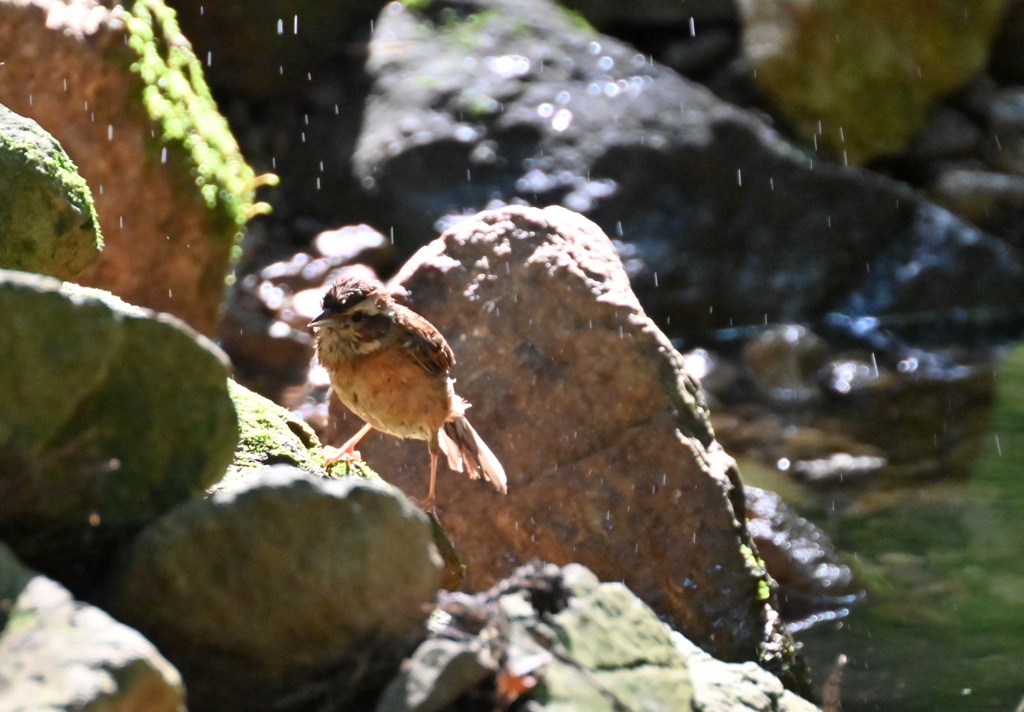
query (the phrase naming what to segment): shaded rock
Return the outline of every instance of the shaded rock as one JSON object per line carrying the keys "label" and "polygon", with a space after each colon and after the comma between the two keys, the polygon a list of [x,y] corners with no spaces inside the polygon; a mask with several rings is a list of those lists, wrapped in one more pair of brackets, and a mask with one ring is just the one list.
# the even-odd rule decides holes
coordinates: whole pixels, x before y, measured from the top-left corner
{"label": "shaded rock", "polygon": [[194,500],[164,516],[140,535],[127,555],[123,572],[111,595],[113,611],[152,639],[182,672],[189,691],[189,706],[194,711],[221,709],[350,709],[391,675],[419,637],[440,581],[440,564],[426,517],[406,498],[359,478],[326,480],[283,465],[252,471],[204,500]]}
{"label": "shaded rock", "polygon": [[226,388],[226,358],[213,344],[173,317],[128,305],[111,295],[27,273],[0,270],[0,357],[5,365],[0,371],[0,516],[0,536],[34,566],[75,589],[100,579],[112,545],[170,508],[202,492],[221,477],[232,456],[237,436],[236,414]]}
{"label": "shaded rock", "polygon": [[732,665],[715,660],[669,628],[621,583],[601,583],[588,569],[572,563],[561,569],[553,565],[532,564],[523,567],[488,591],[474,596],[442,593],[431,637],[419,646],[381,698],[376,712],[427,712],[439,710],[507,708],[511,703],[524,710],[792,710],[817,709],[789,692],[772,675],[752,663]]}
{"label": "shaded rock", "polygon": [[[640,308],[610,241],[593,223],[562,208],[507,207],[464,221],[421,250],[396,277],[414,297],[414,306],[446,334],[459,360],[454,370],[460,394],[473,403],[473,424],[503,463],[510,479],[507,498],[464,477],[441,472],[438,491],[441,518],[468,568],[467,586],[478,588],[494,583],[522,561],[536,557],[560,563],[579,561],[607,579],[623,580],[658,612],[723,659],[763,659],[765,665],[783,667],[793,662],[779,649],[784,636],[771,622],[763,574],[750,560],[736,466],[713,439],[699,387],[683,370],[680,356]],[[426,490],[429,463],[422,443],[370,435],[359,446],[368,462],[408,493]],[[357,428],[351,419],[324,437],[337,443]]]}
{"label": "shaded rock", "polygon": [[41,710],[74,710],[84,712],[185,712],[184,691],[179,674],[141,634],[114,620],[100,609],[73,600],[69,592],[53,581],[24,567],[4,545],[0,543],[0,661],[0,707],[7,712],[37,712]]}
{"label": "shaded rock", "polygon": [[858,165],[883,154],[897,152],[922,125],[930,104],[963,85],[985,66],[995,32],[1007,4],[1006,0],[977,0],[967,13],[959,0],[942,0],[925,7],[913,2],[809,2],[789,0],[756,1],[742,0],[738,3],[744,28],[744,47],[759,86],[808,144],[812,142],[830,157]]}
{"label": "shaded rock", "polygon": [[666,27],[687,28],[692,17],[698,23],[719,23],[737,21],[737,12],[734,0],[688,0],[682,3],[671,0],[643,0],[627,5],[611,0],[567,0],[563,4],[578,11],[588,21],[604,31],[608,31],[625,26],[640,26],[663,31]]}
{"label": "shaded rock", "polygon": [[905,149],[906,157],[912,161],[926,164],[937,161],[971,157],[979,148],[982,141],[982,132],[977,124],[956,108],[940,103],[931,109],[921,130],[910,140]]}
{"label": "shaded rock", "polygon": [[324,2],[320,0],[275,0],[257,3],[231,2],[210,3],[199,0],[172,0],[167,3],[177,10],[182,28],[201,56],[209,57],[206,68],[211,84],[245,96],[256,101],[298,95],[306,97],[321,95],[330,91],[329,75],[337,69],[337,63],[353,53],[352,46],[367,37],[374,17],[385,0],[348,0],[344,2]]}
{"label": "shaded rock", "polygon": [[0,267],[47,274],[62,279],[70,279],[98,259],[103,243],[89,188],[59,144],[35,122],[0,106]]}
{"label": "shaded rock", "polygon": [[994,90],[991,96],[986,96],[981,92],[983,99],[987,99],[984,107],[986,128],[991,132],[986,137],[987,159],[996,170],[1024,177],[1024,88],[1017,86],[1011,86]]}
{"label": "shaded rock", "polygon": [[776,493],[747,485],[744,490],[746,503],[747,527],[769,574],[779,586],[778,593],[782,613],[790,630],[802,629],[821,621],[844,617],[861,595],[849,566],[843,561],[825,532],[790,509]]}
{"label": "shaded rock", "polygon": [[468,0],[464,2],[432,2],[425,10],[390,3],[377,23],[367,68],[374,80],[355,160],[355,171],[380,199],[391,203],[397,242],[406,249],[434,236],[430,225],[447,224],[451,215],[504,203],[559,204],[586,214],[612,236],[639,297],[652,317],[676,333],[765,322],[808,321],[834,311],[857,314],[900,313],[992,304],[1016,305],[1024,301],[1024,274],[1017,254],[903,186],[881,176],[823,161],[786,142],[758,116],[729,105],[620,42],[573,24],[562,12],[543,0]]}
{"label": "shaded rock", "polygon": [[940,173],[930,187],[930,195],[938,203],[987,230],[1010,235],[1019,242],[1024,240],[1024,177],[991,171],[969,170],[953,168]]}
{"label": "shaded rock", "polygon": [[29,2],[0,1],[0,46],[6,47],[0,101],[19,113],[34,118],[62,144],[92,188],[106,245],[101,259],[78,278],[81,283],[106,289],[131,302],[173,313],[208,334],[214,326],[235,241],[254,209],[255,174],[243,159],[224,119],[220,116],[204,83],[202,69],[167,8],[158,0],[131,3],[131,10],[51,0]]}
{"label": "shaded rock", "polygon": [[1024,3],[1019,0],[1009,0],[1004,18],[1000,24],[998,33],[993,44],[989,67],[990,73],[1000,81],[1009,84],[1017,84],[1024,83]]}
{"label": "shaded rock", "polygon": [[821,338],[804,326],[790,324],[763,330],[745,346],[743,356],[754,382],[761,393],[777,403],[804,403],[821,395],[817,382],[818,371],[824,366],[828,353],[827,345]]}

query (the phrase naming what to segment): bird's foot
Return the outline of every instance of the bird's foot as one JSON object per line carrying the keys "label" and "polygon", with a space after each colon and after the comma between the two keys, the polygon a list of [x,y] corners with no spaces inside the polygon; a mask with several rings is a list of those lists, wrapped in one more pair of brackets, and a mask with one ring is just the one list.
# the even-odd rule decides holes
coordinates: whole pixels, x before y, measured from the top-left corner
{"label": "bird's foot", "polygon": [[352,447],[333,448],[325,445],[324,449],[325,455],[324,466],[325,468],[337,462],[342,461],[348,463],[353,461],[362,459],[360,453]]}
{"label": "bird's foot", "polygon": [[435,498],[432,493],[425,498],[421,500],[417,498],[412,499],[427,513],[437,519],[437,510]]}

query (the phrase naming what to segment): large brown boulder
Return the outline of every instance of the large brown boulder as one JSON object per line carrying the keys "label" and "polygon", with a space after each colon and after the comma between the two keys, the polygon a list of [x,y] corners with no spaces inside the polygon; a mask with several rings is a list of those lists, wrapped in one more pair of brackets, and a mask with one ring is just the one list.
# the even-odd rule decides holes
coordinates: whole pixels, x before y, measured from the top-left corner
{"label": "large brown boulder", "polygon": [[62,144],[91,188],[106,244],[100,260],[76,278],[79,283],[103,288],[132,303],[175,314],[207,334],[214,329],[234,244],[253,206],[254,176],[204,84],[201,66],[177,28],[173,15],[159,0],[147,0],[108,9],[98,4],[53,0],[0,0],[0,47],[4,47],[0,103],[36,121]]}
{"label": "large brown boulder", "polygon": [[[699,386],[683,369],[680,356],[640,307],[610,240],[589,220],[559,207],[540,209],[514,206],[481,214],[454,227],[418,252],[396,278],[413,296],[412,305],[440,328],[457,353],[458,392],[474,404],[469,417],[503,462],[510,480],[507,498],[462,475],[441,474],[438,495],[440,517],[468,568],[467,584],[475,589],[490,585],[534,557],[561,564],[579,561],[603,578],[622,581],[693,640],[724,659],[788,663],[764,572],[757,564],[743,521],[742,491],[735,463],[715,442]],[[429,462],[423,443],[370,436],[361,445],[362,456],[386,478],[410,494],[425,494]],[[358,427],[350,416],[326,439],[335,445]]]}

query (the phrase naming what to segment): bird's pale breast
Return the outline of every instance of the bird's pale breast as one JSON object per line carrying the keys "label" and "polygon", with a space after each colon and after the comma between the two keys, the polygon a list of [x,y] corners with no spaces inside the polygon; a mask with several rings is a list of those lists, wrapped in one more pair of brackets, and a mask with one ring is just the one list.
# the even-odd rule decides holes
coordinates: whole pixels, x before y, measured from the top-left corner
{"label": "bird's pale breast", "polygon": [[419,364],[400,349],[393,346],[386,346],[375,351],[337,364],[331,369],[332,385],[343,404],[377,430],[400,437],[431,440],[451,413],[453,393],[451,383],[446,375],[431,375]]}

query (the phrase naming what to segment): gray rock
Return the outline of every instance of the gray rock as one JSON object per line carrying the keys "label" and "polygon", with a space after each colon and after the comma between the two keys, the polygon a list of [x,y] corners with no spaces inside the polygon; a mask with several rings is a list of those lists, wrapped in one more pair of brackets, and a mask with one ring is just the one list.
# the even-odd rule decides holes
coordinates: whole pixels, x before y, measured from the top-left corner
{"label": "gray rock", "polygon": [[805,699],[784,688],[778,680],[759,667],[751,663],[726,663],[714,658],[677,633],[673,633],[672,637],[677,649],[684,660],[693,682],[693,697],[691,705],[694,712],[712,711],[717,712],[813,712],[820,709]]}
{"label": "gray rock", "polygon": [[805,711],[818,709],[784,689],[780,681],[754,663],[730,664],[716,660],[661,622],[656,614],[620,583],[601,583],[586,567],[533,564],[522,567],[489,591],[476,595],[442,594],[431,638],[420,645],[382,696],[376,712],[434,712],[447,709],[455,698],[480,710],[517,702],[526,710],[609,712],[627,710],[678,712],[682,710]]}
{"label": "gray rock", "polygon": [[0,709],[12,712],[185,712],[184,691],[179,674],[141,634],[114,620],[100,609],[73,600],[69,592],[53,581],[24,567],[5,545],[0,544],[0,601],[4,605],[0,623]]}
{"label": "gray rock", "polygon": [[237,419],[227,388],[226,358],[216,347],[174,317],[127,305],[109,294],[26,273],[0,270],[0,350],[5,367],[0,370],[0,485],[0,534],[28,563],[67,584],[84,576],[95,584],[111,545],[174,506],[202,492],[221,477],[232,457],[237,437]]}
{"label": "gray rock", "polygon": [[112,588],[111,605],[119,617],[146,633],[181,670],[189,690],[190,709],[310,709],[315,700],[325,709],[344,709],[381,678],[393,675],[400,660],[423,633],[424,621],[439,584],[441,566],[426,516],[408,500],[380,485],[357,478],[326,480],[284,465],[252,471],[204,500],[195,500],[171,512],[142,533],[128,553],[122,576]]}
{"label": "gray rock", "polygon": [[789,144],[760,117],[736,108],[643,56],[630,46],[577,25],[545,0],[468,0],[464,2],[433,2],[421,9],[397,3],[388,4],[377,24],[367,67],[374,81],[355,157],[355,172],[389,204],[399,245],[422,243],[453,214],[474,212],[497,203],[560,204],[590,217],[615,239],[633,285],[649,314],[676,333],[749,324],[817,319],[834,310],[852,314],[908,313],[985,305],[1016,305],[1024,300],[1024,275],[1018,254],[904,186],[866,171],[836,164]]}
{"label": "gray rock", "polygon": [[99,225],[88,186],[58,142],[34,121],[21,116],[0,105],[0,268],[37,272],[68,280],[98,259],[102,245]]}

